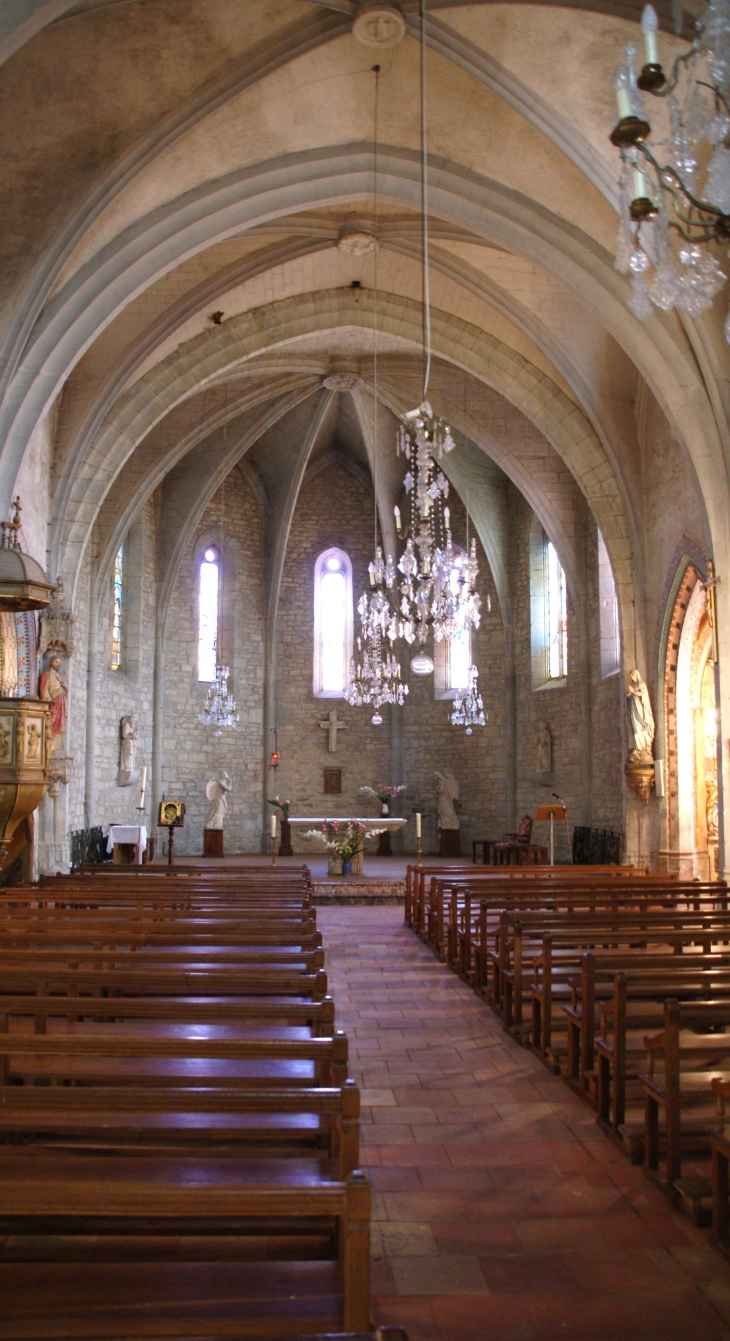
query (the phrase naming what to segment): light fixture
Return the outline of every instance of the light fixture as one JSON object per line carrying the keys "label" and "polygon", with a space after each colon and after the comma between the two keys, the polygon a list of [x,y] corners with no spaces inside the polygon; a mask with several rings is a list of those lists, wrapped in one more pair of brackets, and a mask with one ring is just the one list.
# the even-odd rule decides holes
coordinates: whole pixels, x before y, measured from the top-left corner
{"label": "light fixture", "polygon": [[448,505],[449,483],[437,463],[436,456],[440,459],[455,446],[448,423],[434,415],[429,402],[425,400],[420,407],[404,416],[399,429],[398,452],[405,456],[410,466],[403,483],[409,498],[410,517],[407,526],[403,526],[399,507],[395,509],[396,524],[401,538],[407,537],[406,547],[398,565],[402,574],[399,631],[409,644],[416,640],[424,646],[431,626],[437,641],[454,638],[460,631],[479,627],[481,600],[473,588],[478,571],[475,539],[467,554],[457,556],[452,539]]}
{"label": "light fixture", "polygon": [[426,676],[434,672],[434,662],[431,657],[423,653],[418,653],[411,658],[410,664],[410,668],[413,674],[419,676]]}
{"label": "light fixture", "polygon": [[[635,49],[630,43],[614,75],[619,117],[609,139],[620,151],[623,163],[620,185],[620,222],[616,269],[632,275],[629,305],[637,319],[646,320],[657,307],[666,311],[676,308],[694,318],[709,309],[727,277],[706,244],[730,241],[730,0],[711,0],[697,25],[698,33],[690,49],[677,58],[667,78],[657,58],[657,13],[647,4],[641,17],[647,60],[638,74]],[[667,125],[661,129],[656,148],[651,142],[652,129],[647,116],[643,93],[667,100]],[[725,323],[725,336],[730,341],[730,316]]]}
{"label": "light fixture", "polygon": [[204,725],[217,727],[214,733],[216,737],[222,736],[222,727],[234,727],[239,721],[235,700],[228,690],[229,667],[217,663],[215,670],[215,679],[210,683],[203,711],[199,714],[199,719]]}
{"label": "light fixture", "polygon": [[[397,574],[391,555],[384,559],[382,547],[378,543],[378,494],[377,467],[378,445],[378,351],[377,328],[378,262],[378,219],[377,125],[380,66],[375,66],[374,170],[374,249],[373,356],[374,420],[372,449],[374,505],[374,557],[368,567],[371,592],[362,593],[357,607],[361,625],[361,636],[358,640],[358,659],[351,662],[350,684],[345,697],[350,706],[372,705],[375,710],[371,720],[375,727],[383,723],[379,708],[385,703],[403,706],[409,687],[401,682],[401,668],[391,649],[398,632],[397,614],[387,593],[394,587]],[[383,650],[386,637],[390,643],[390,650]]]}
{"label": "light fixture", "polygon": [[465,734],[469,736],[473,733],[473,726],[486,726],[487,716],[484,711],[482,697],[478,689],[478,672],[476,666],[471,665],[469,669],[469,684],[465,692],[459,691],[454,700],[450,719],[453,726],[466,726]]}

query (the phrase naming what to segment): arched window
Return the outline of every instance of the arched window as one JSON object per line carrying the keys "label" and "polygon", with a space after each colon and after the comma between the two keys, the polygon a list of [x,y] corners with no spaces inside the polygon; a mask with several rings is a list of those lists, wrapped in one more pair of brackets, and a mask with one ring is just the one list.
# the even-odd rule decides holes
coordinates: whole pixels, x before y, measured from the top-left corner
{"label": "arched window", "polygon": [[119,548],[115,560],[113,579],[112,600],[112,631],[111,668],[116,671],[122,668],[122,647],[123,641],[124,551],[125,547],[123,543]]}
{"label": "arched window", "polygon": [[602,534],[599,529],[597,537],[598,578],[599,594],[600,654],[601,675],[605,677],[617,672],[620,666],[620,642],[618,601],[611,564]]}
{"label": "arched window", "polygon": [[214,681],[217,656],[219,614],[219,580],[220,576],[219,553],[215,547],[210,546],[205,549],[199,566],[198,603],[198,680],[207,682]]}
{"label": "arched window", "polygon": [[349,557],[340,549],[332,548],[319,555],[315,566],[314,583],[314,663],[313,685],[314,695],[322,697],[343,697],[349,682],[349,670],[352,653],[352,572]]}
{"label": "arched window", "polygon": [[552,542],[548,541],[546,547],[546,606],[548,645],[548,679],[559,679],[567,675],[568,665],[568,635],[567,590],[564,572]]}
{"label": "arched window", "polygon": [[546,535],[538,520],[534,518],[530,534],[530,585],[532,682],[534,690],[566,679],[568,672],[568,611],[566,578],[555,547]]}
{"label": "arched window", "polygon": [[[444,639],[434,644],[434,695],[436,699],[453,699],[457,693],[469,687],[469,672],[471,664],[471,638],[470,631],[462,628],[450,639]],[[459,546],[454,546],[454,568],[451,574],[450,583],[454,592],[458,591],[460,566],[466,554]]]}

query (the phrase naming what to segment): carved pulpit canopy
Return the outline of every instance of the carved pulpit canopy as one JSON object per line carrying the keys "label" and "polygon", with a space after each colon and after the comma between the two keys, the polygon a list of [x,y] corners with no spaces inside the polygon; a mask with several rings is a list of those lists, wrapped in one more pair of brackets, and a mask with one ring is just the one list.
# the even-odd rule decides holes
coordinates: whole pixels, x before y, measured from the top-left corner
{"label": "carved pulpit canopy", "polygon": [[2,539],[0,543],[0,609],[10,612],[46,609],[55,587],[46,580],[45,572],[38,562],[19,548],[20,512],[20,500],[16,498],[13,522],[2,522]]}

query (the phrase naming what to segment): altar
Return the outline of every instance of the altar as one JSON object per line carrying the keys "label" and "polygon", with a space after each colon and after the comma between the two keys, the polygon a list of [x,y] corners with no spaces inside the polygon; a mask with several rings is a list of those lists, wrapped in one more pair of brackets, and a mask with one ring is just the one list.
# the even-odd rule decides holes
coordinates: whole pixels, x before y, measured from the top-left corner
{"label": "altar", "polygon": [[[389,832],[395,832],[407,823],[407,817],[377,816],[360,817],[339,815],[324,817],[290,817],[289,822],[292,827],[308,829],[321,827],[335,821],[341,824],[355,823],[365,825],[365,836],[372,831],[385,829]],[[329,853],[328,875],[342,875],[342,861]],[[352,860],[352,875],[363,874],[363,864],[364,850],[361,850]],[[374,849],[372,855],[376,855]]]}

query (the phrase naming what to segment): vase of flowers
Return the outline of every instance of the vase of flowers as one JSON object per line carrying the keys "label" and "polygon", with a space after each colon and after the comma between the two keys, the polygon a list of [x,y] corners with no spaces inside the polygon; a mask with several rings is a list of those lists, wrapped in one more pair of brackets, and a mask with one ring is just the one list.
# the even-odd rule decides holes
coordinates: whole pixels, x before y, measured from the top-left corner
{"label": "vase of flowers", "polygon": [[[366,832],[367,825],[357,820],[332,820],[326,822],[321,829],[308,830],[304,836],[321,842],[328,851],[333,875],[338,873],[333,867],[341,865],[343,874],[351,874],[354,860],[362,853],[365,840],[379,835],[384,831],[380,829],[370,829]],[[346,864],[350,870],[345,870]]]}
{"label": "vase of flowers", "polygon": [[360,792],[371,796],[377,799],[381,804],[381,815],[385,817],[390,814],[390,807],[399,794],[406,790],[405,785],[391,786],[389,785],[379,784],[375,787],[365,786],[360,787]]}
{"label": "vase of flowers", "polygon": [[283,801],[277,796],[273,800],[267,798],[267,803],[273,806],[280,814],[280,825],[281,833],[279,851],[279,856],[293,856],[293,849],[291,843],[291,827],[289,820],[291,802],[289,797]]}
{"label": "vase of flowers", "polygon": [[[374,787],[364,786],[360,788],[360,792],[378,800],[381,805],[381,817],[385,818],[390,815],[390,807],[398,796],[407,789],[402,785],[395,786],[379,784]],[[379,843],[377,856],[392,856],[390,833],[387,829],[382,832]]]}

